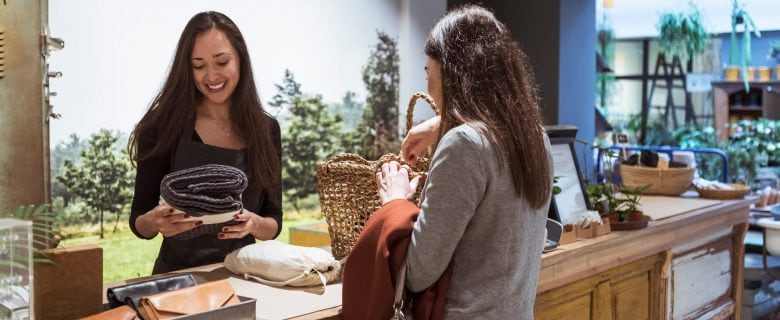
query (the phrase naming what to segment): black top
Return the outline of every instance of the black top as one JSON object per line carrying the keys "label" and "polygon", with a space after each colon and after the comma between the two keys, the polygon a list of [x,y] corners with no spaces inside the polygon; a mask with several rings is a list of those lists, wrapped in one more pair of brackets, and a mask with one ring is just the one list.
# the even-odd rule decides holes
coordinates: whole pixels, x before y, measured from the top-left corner
{"label": "black top", "polygon": [[[245,171],[247,152],[246,148],[238,150],[225,148],[204,144],[194,129],[194,120],[186,128],[176,147],[166,154],[138,161],[135,188],[130,218],[130,227],[134,234],[140,238],[149,239],[140,234],[135,227],[135,220],[159,204],[160,200],[160,183],[165,175],[171,172],[208,164],[229,165]],[[216,235],[208,234],[185,240],[168,237],[164,238],[153,270],[154,274],[166,272],[208,264],[222,262],[227,254],[234,250],[255,242],[255,238],[251,235],[238,239],[218,239]],[[254,177],[249,176],[249,186],[242,195],[242,201],[245,208],[264,217],[271,217],[276,221],[279,227],[274,239],[282,229],[282,197],[281,172],[279,172],[277,190],[269,192],[252,183]],[[281,139],[279,123],[271,118],[272,138],[276,150],[263,150],[263,155],[281,157]],[[157,136],[139,137],[139,155],[153,148],[157,140]]]}

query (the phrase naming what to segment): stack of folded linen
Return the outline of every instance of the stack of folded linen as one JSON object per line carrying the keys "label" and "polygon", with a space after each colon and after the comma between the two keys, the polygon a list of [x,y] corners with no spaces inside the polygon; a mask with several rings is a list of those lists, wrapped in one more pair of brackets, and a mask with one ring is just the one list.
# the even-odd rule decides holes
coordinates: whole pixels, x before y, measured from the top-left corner
{"label": "stack of folded linen", "polygon": [[186,212],[190,217],[184,221],[203,221],[203,224],[193,229],[175,236],[180,239],[186,239],[206,234],[218,234],[223,226],[235,224],[233,217],[242,211],[241,195],[248,185],[247,176],[240,170],[230,166],[210,164],[169,173],[162,179],[160,187],[160,194],[167,204],[174,208]]}

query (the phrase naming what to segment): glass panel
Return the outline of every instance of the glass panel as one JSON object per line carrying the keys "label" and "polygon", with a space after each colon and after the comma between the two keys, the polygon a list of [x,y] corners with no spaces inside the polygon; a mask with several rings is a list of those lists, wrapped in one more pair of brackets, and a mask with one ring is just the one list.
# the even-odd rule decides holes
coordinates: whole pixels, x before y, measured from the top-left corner
{"label": "glass panel", "polygon": [[610,123],[617,129],[634,129],[629,127],[634,126],[630,122],[632,116],[637,115],[641,112],[642,100],[641,102],[642,90],[642,80],[616,80],[610,89],[612,94],[607,100],[607,106],[605,115]]}
{"label": "glass panel", "polygon": [[643,52],[641,40],[633,40],[629,41],[617,41],[615,48],[615,60],[613,66],[613,70],[615,71],[615,75],[619,76],[624,75],[642,75],[642,70]]}

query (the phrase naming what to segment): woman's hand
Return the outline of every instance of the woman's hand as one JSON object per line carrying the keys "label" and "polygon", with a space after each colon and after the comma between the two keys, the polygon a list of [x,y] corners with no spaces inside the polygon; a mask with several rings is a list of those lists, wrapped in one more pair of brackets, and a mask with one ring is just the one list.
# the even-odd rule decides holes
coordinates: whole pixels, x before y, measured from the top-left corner
{"label": "woman's hand", "polygon": [[428,147],[435,143],[438,133],[441,120],[441,116],[436,116],[428,120],[411,128],[402,143],[402,155],[405,161],[415,167],[417,158],[427,147]]}
{"label": "woman's hand", "polygon": [[203,221],[181,221],[190,217],[184,212],[173,208],[166,204],[160,204],[136,220],[136,226],[139,232],[150,237],[159,232],[165,237],[170,237],[175,235],[192,229],[201,224]]}
{"label": "woman's hand", "polygon": [[420,176],[416,177],[410,181],[408,176],[411,171],[407,165],[401,166],[398,162],[392,161],[382,165],[381,171],[376,173],[376,177],[379,195],[382,205],[393,200],[400,199],[413,199],[415,192],[420,180]]}
{"label": "woman's hand", "polygon": [[244,237],[249,234],[260,240],[266,240],[270,239],[275,235],[278,228],[276,221],[272,218],[262,217],[255,213],[244,208],[241,213],[238,214],[233,218],[240,223],[235,225],[223,227],[219,234],[217,235],[219,239],[239,239]]}

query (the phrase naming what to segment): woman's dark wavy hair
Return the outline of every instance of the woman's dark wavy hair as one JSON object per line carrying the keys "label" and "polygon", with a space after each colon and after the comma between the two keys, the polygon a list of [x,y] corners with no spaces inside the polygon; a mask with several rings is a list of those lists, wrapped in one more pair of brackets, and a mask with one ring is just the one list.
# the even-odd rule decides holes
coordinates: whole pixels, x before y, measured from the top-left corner
{"label": "woman's dark wavy hair", "polygon": [[[170,153],[173,151],[187,123],[195,120],[196,107],[204,97],[196,88],[192,70],[191,57],[196,37],[212,29],[220,30],[228,39],[238,54],[240,78],[231,97],[230,119],[233,127],[244,140],[248,148],[247,170],[253,184],[261,186],[264,190],[275,190],[278,185],[278,175],[281,165],[277,157],[268,155],[278,155],[282,150],[275,150],[272,134],[272,119],[265,111],[259,98],[245,41],[240,31],[234,22],[224,14],[212,11],[198,13],[192,17],[185,27],[180,37],[168,75],[162,88],[150,105],[149,109],[136,126],[130,137],[128,144],[128,150],[132,160],[137,161]],[[139,153],[139,143],[150,137],[157,137],[153,149]]]}
{"label": "woman's dark wavy hair", "polygon": [[437,23],[428,36],[425,46],[426,55],[442,64],[443,101],[441,115],[440,137],[453,127],[466,123],[478,130],[497,148],[500,163],[508,162],[513,178],[516,193],[527,199],[533,208],[542,208],[551,196],[552,180],[544,137],[545,133],[539,107],[538,89],[524,53],[513,39],[505,25],[497,20],[491,12],[477,5],[465,5],[451,11]]}

